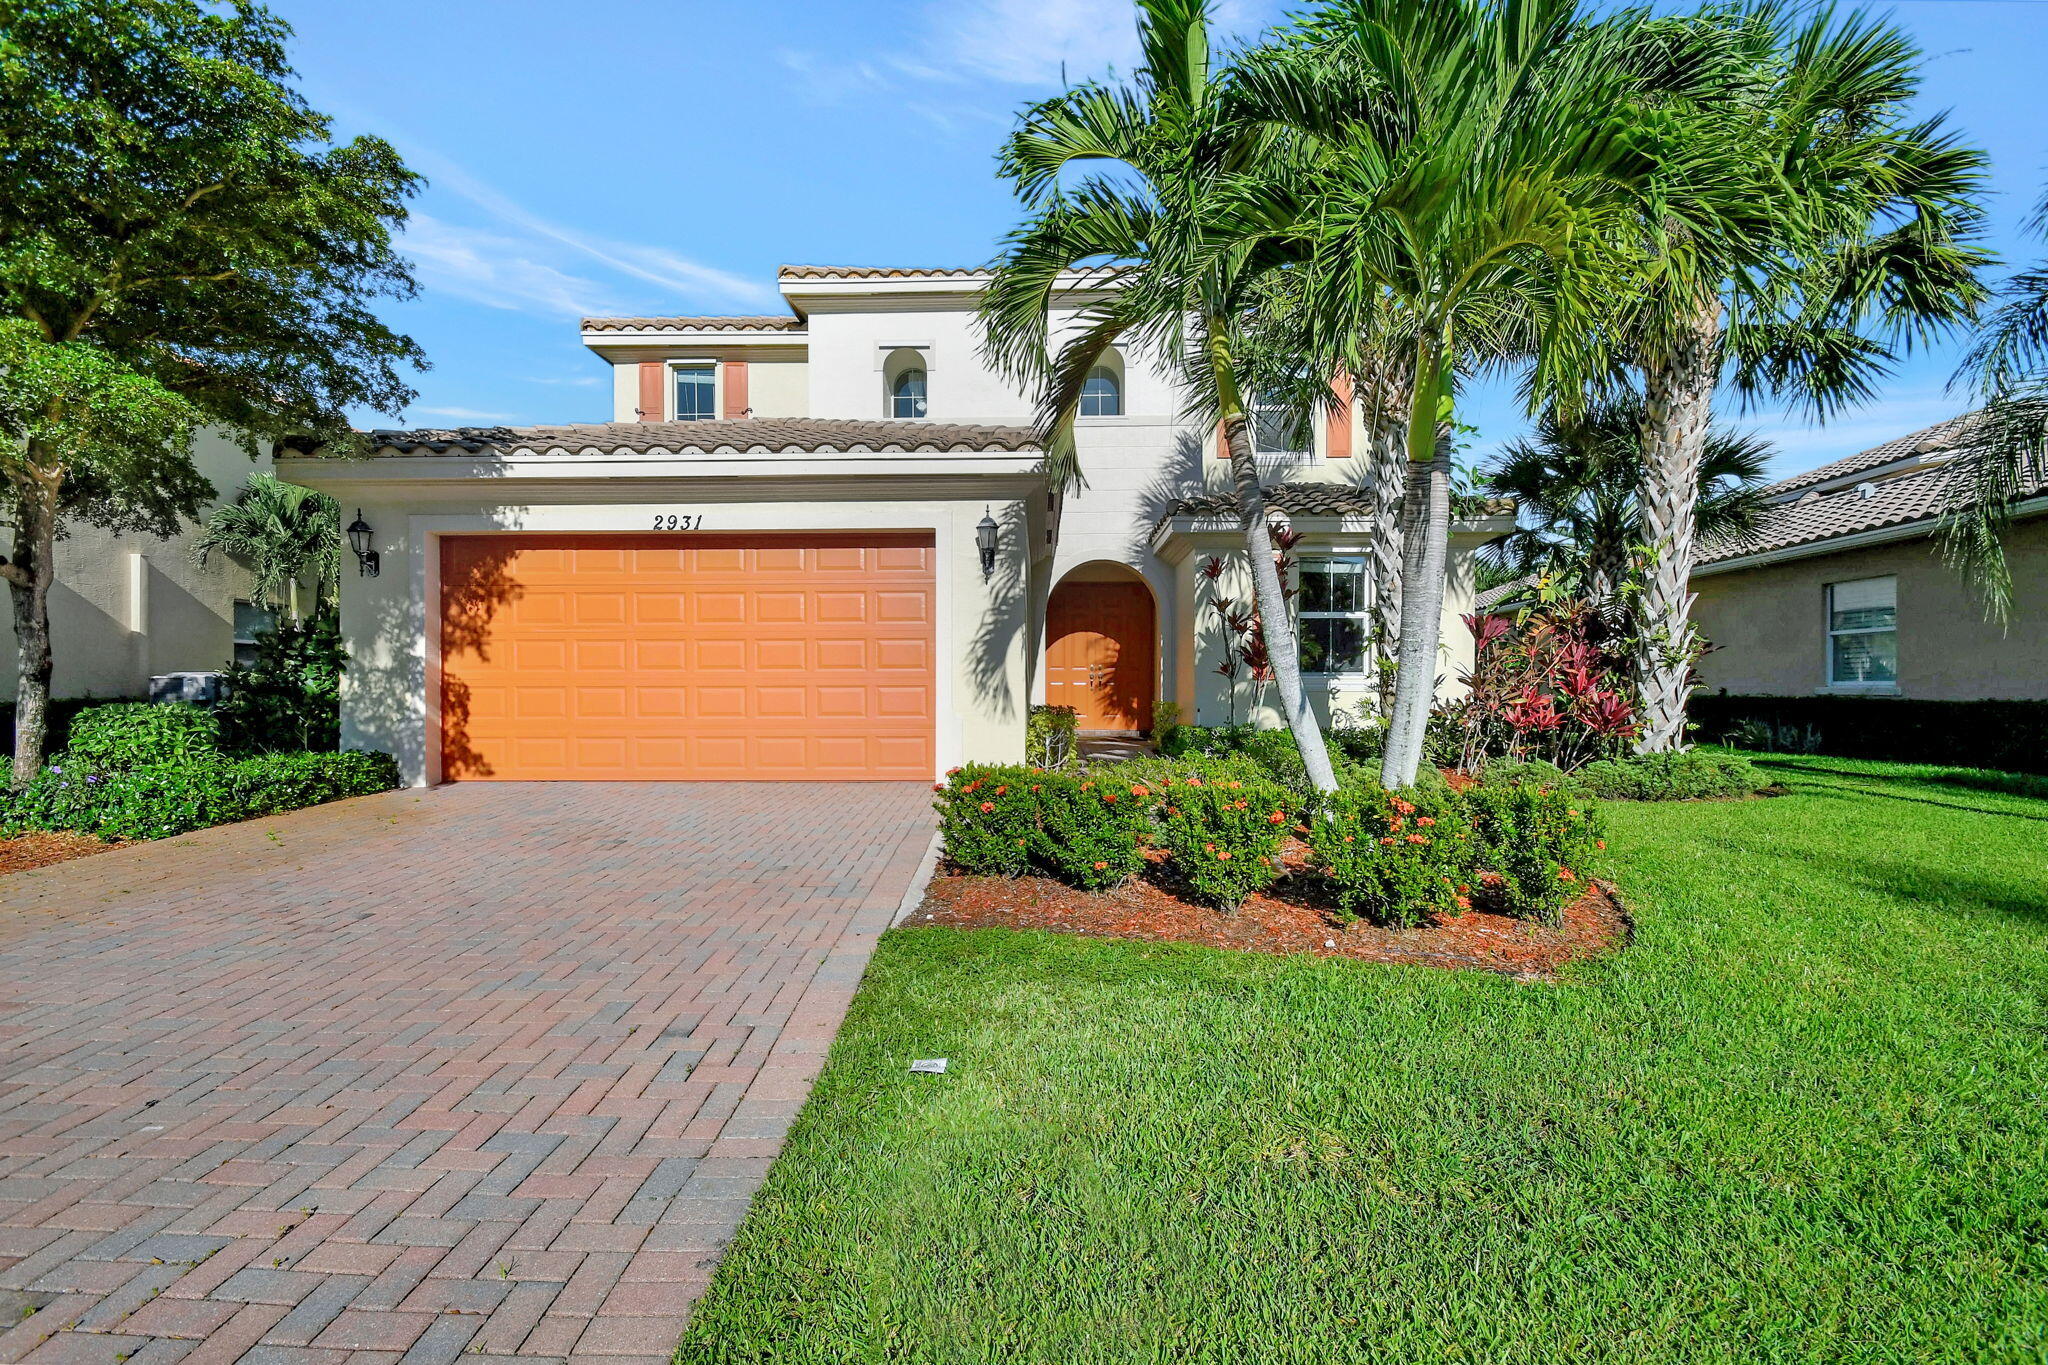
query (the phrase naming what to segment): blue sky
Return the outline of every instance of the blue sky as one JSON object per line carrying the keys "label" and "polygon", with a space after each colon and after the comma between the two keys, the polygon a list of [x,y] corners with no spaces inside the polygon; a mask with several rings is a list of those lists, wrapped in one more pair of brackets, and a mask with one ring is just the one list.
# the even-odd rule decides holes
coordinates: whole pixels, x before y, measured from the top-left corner
{"label": "blue sky", "polygon": [[[993,172],[993,152],[1018,107],[1074,78],[1130,66],[1135,48],[1127,0],[576,0],[272,0],[299,33],[292,49],[308,97],[340,127],[388,137],[429,180],[404,241],[423,292],[388,315],[424,345],[433,363],[405,420],[420,425],[606,420],[606,369],[578,343],[575,320],[584,313],[781,312],[773,274],[778,264],[971,265],[986,261],[1015,212]],[[2048,178],[2048,0],[1907,0],[1890,8],[1927,49],[1927,112],[1944,109],[1994,160],[1991,245],[2010,261],[2048,250],[2021,237],[2018,224]],[[1944,392],[1957,347],[1908,358],[1880,401],[1817,430],[1779,411],[1739,418],[1778,443],[1780,472],[1805,468],[1955,414],[1963,400]],[[1520,411],[1498,386],[1472,393],[1463,410],[1481,455],[1522,428]],[[1221,7],[1227,28],[1246,34],[1276,20],[1285,7],[1270,0],[1232,0]]]}

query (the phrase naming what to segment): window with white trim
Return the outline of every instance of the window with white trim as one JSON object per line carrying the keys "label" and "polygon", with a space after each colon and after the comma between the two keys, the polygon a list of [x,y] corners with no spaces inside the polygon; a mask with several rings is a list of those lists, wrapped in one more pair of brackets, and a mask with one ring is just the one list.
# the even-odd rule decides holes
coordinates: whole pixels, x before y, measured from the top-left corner
{"label": "window with white trim", "polygon": [[246,600],[236,600],[233,604],[233,657],[236,664],[245,668],[253,665],[258,655],[260,633],[274,631],[277,626],[277,614],[274,609]]}
{"label": "window with white trim", "polygon": [[1826,585],[1827,663],[1828,684],[1833,687],[1895,688],[1897,677],[1897,634],[1896,577],[1886,576]]}
{"label": "window with white trim", "polygon": [[1080,395],[1078,416],[1120,416],[1122,411],[1121,382],[1115,369],[1106,364],[1093,367],[1085,379]]}
{"label": "window with white trim", "polygon": [[895,377],[891,390],[891,417],[899,419],[922,419],[927,414],[927,375],[925,369],[912,367],[901,370]]}
{"label": "window with white trim", "polygon": [[1325,675],[1356,675],[1365,672],[1370,595],[1365,556],[1307,559],[1300,563],[1297,613],[1301,667],[1304,672]]}
{"label": "window with white trim", "polygon": [[714,420],[717,416],[716,403],[717,376],[715,366],[710,364],[674,366],[672,370],[674,391],[674,421]]}

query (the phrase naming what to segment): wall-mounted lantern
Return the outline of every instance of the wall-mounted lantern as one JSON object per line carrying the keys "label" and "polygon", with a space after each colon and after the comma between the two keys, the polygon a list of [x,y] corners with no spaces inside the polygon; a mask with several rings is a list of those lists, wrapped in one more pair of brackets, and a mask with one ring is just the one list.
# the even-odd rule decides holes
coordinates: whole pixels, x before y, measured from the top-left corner
{"label": "wall-mounted lantern", "polygon": [[354,521],[344,529],[350,546],[358,562],[359,576],[378,577],[380,572],[380,554],[371,548],[373,531],[363,518],[362,512],[359,507]]}
{"label": "wall-mounted lantern", "polygon": [[985,506],[985,511],[976,528],[976,540],[984,582],[988,582],[993,574],[999,543],[999,527]]}

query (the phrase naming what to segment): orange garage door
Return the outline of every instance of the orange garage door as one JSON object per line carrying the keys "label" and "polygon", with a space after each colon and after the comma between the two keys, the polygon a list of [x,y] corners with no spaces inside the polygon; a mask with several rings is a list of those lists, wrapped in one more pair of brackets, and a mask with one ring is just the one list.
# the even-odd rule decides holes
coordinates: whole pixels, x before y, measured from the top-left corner
{"label": "orange garage door", "polygon": [[930,779],[934,768],[933,555],[930,535],[556,535],[450,536],[442,540],[442,734],[445,778],[506,780]]}

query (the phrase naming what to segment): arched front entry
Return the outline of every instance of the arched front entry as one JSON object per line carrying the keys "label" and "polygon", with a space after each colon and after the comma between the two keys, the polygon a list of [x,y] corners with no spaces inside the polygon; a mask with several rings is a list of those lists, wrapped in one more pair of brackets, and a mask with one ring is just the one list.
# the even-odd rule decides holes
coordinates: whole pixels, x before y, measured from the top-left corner
{"label": "arched front entry", "polygon": [[1157,614],[1151,591],[1139,574],[1125,566],[1099,561],[1078,567],[1066,575],[1051,592],[1046,615],[1046,699],[1048,704],[1075,708],[1081,731],[1148,731],[1156,696]]}

